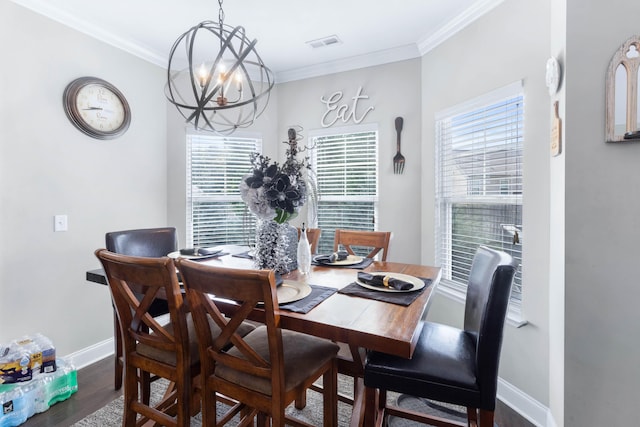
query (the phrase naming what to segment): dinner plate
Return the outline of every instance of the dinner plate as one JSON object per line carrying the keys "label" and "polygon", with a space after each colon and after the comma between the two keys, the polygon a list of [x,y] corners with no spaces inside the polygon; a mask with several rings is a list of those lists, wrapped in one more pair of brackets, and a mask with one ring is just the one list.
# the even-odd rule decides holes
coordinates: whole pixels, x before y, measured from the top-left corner
{"label": "dinner plate", "polygon": [[413,284],[412,288],[404,290],[400,290],[392,288],[387,287],[383,287],[371,285],[366,284],[356,279],[356,283],[361,286],[365,288],[378,291],[394,293],[401,292],[410,292],[418,290],[424,288],[425,284],[422,280],[416,277],[400,273],[388,272],[373,272],[372,275],[378,275],[387,276],[405,281]]}
{"label": "dinner plate", "polygon": [[348,255],[346,259],[333,262],[329,262],[326,258],[329,255],[317,255],[312,259],[317,263],[325,265],[338,266],[346,266],[359,264],[363,261],[362,257],[354,255]]}
{"label": "dinner plate", "polygon": [[223,250],[218,250],[218,251],[210,254],[204,255],[185,255],[180,253],[180,251],[176,251],[172,252],[167,255],[168,257],[173,259],[180,258],[195,260],[211,258],[219,256],[222,251]]}
{"label": "dinner plate", "polygon": [[294,282],[284,281],[277,289],[278,304],[283,304],[292,302],[297,301],[304,298],[310,294],[312,290],[308,284],[300,282]]}

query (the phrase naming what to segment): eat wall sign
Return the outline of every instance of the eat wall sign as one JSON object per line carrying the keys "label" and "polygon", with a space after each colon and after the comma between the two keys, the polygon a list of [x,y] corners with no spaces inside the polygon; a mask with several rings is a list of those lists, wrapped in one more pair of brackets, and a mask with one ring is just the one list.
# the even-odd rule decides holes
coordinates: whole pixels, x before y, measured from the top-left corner
{"label": "eat wall sign", "polygon": [[373,106],[366,107],[360,104],[361,100],[364,104],[369,99],[369,95],[362,95],[362,87],[360,86],[354,96],[343,101],[343,91],[337,91],[325,99],[323,95],[320,100],[326,106],[326,110],[321,119],[321,126],[324,128],[332,126],[340,119],[345,124],[351,120],[357,124],[361,123],[370,111],[374,110]]}

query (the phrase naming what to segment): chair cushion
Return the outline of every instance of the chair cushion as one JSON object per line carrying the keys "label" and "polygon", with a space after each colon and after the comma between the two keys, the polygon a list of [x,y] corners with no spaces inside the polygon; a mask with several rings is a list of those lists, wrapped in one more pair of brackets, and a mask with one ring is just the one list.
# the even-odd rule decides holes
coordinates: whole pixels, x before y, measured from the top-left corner
{"label": "chair cushion", "polygon": [[[339,347],[331,341],[288,330],[282,330],[284,368],[285,390],[288,391],[298,386],[321,366],[331,359],[337,354]],[[216,368],[215,375],[226,380],[243,386],[266,395],[272,395],[270,379],[256,377],[250,374],[231,369],[219,364]],[[243,338],[261,357],[270,361],[267,330],[266,326],[260,326]],[[228,350],[229,354],[244,358],[239,350],[235,347]]]}
{"label": "chair cushion", "polygon": [[480,390],[477,382],[475,357],[476,349],[476,340],[471,334],[450,326],[423,321],[423,328],[412,358],[408,359],[379,352],[368,352],[364,377],[365,386],[383,389],[465,406],[479,407],[480,397]]}
{"label": "chair cushion", "polygon": [[[142,356],[147,357],[176,367],[176,352],[161,350],[142,343],[137,345],[137,352]],[[189,339],[189,349],[191,357],[191,365],[193,366],[199,362],[199,352],[197,334],[191,313],[187,313],[187,324]],[[237,331],[242,336],[243,336],[254,330],[255,326],[244,321]],[[220,332],[220,328],[214,323],[212,319],[208,318],[211,331],[213,337],[217,337]],[[169,333],[173,333],[173,325],[168,323],[165,327]]]}

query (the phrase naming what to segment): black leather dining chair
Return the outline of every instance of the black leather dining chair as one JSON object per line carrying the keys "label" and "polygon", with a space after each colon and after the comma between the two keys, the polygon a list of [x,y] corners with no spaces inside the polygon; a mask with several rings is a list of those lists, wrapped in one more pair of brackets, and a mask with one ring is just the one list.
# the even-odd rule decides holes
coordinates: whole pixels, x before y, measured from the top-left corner
{"label": "black leather dining chair", "polygon": [[[107,250],[124,255],[142,257],[162,257],[176,250],[178,246],[177,232],[174,227],[163,227],[159,228],[136,229],[108,232],[105,236]],[[114,326],[115,360],[114,385],[116,390],[121,389],[123,376],[122,343],[119,324],[116,313],[114,308]],[[156,299],[149,309],[149,313],[155,317],[166,314],[170,311],[165,300]]]}
{"label": "black leather dining chair", "polygon": [[[468,282],[463,329],[425,321],[412,358],[408,359],[377,352],[368,352],[364,371],[365,394],[365,426],[382,425],[385,416],[392,415],[438,426],[464,426],[476,424],[481,427],[493,427],[493,422],[496,400],[498,371],[504,324],[513,280],[517,267],[511,256],[503,252],[480,246],[474,256]],[[387,391],[391,391],[466,407],[468,424],[431,416],[404,409],[387,403]]]}

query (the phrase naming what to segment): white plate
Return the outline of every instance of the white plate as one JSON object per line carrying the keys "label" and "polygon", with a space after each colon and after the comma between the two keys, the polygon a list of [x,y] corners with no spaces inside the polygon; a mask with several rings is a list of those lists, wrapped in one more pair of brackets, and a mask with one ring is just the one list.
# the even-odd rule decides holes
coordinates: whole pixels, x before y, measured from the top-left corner
{"label": "white plate", "polygon": [[172,252],[167,255],[170,258],[174,259],[181,258],[194,260],[211,258],[219,256],[219,255],[222,251],[223,250],[218,251],[218,252],[206,255],[184,255],[179,252],[181,251],[176,251]]}
{"label": "white plate", "polygon": [[[277,287],[277,295],[279,304],[283,304],[292,302],[297,301],[304,298],[310,294],[312,290],[308,284],[300,282],[292,282],[284,281],[281,285]],[[263,302],[259,302],[260,305],[264,304]]]}
{"label": "white plate", "polygon": [[313,258],[315,262],[322,265],[339,266],[346,266],[359,264],[363,261],[363,257],[352,255],[348,255],[346,259],[337,261],[332,263],[322,259],[318,260],[319,257],[325,257],[328,255],[318,255]]}
{"label": "white plate", "polygon": [[378,291],[395,293],[400,292],[410,292],[418,290],[424,288],[425,284],[422,280],[416,277],[404,274],[391,272],[373,272],[372,275],[376,275],[387,276],[405,281],[413,284],[412,288],[405,290],[399,290],[391,288],[375,286],[366,284],[356,280],[357,284],[365,288],[374,290]]}
{"label": "white plate", "polygon": [[312,290],[308,284],[299,282],[286,282],[286,281],[277,288],[278,303],[281,304],[297,301],[304,298],[310,294]]}

